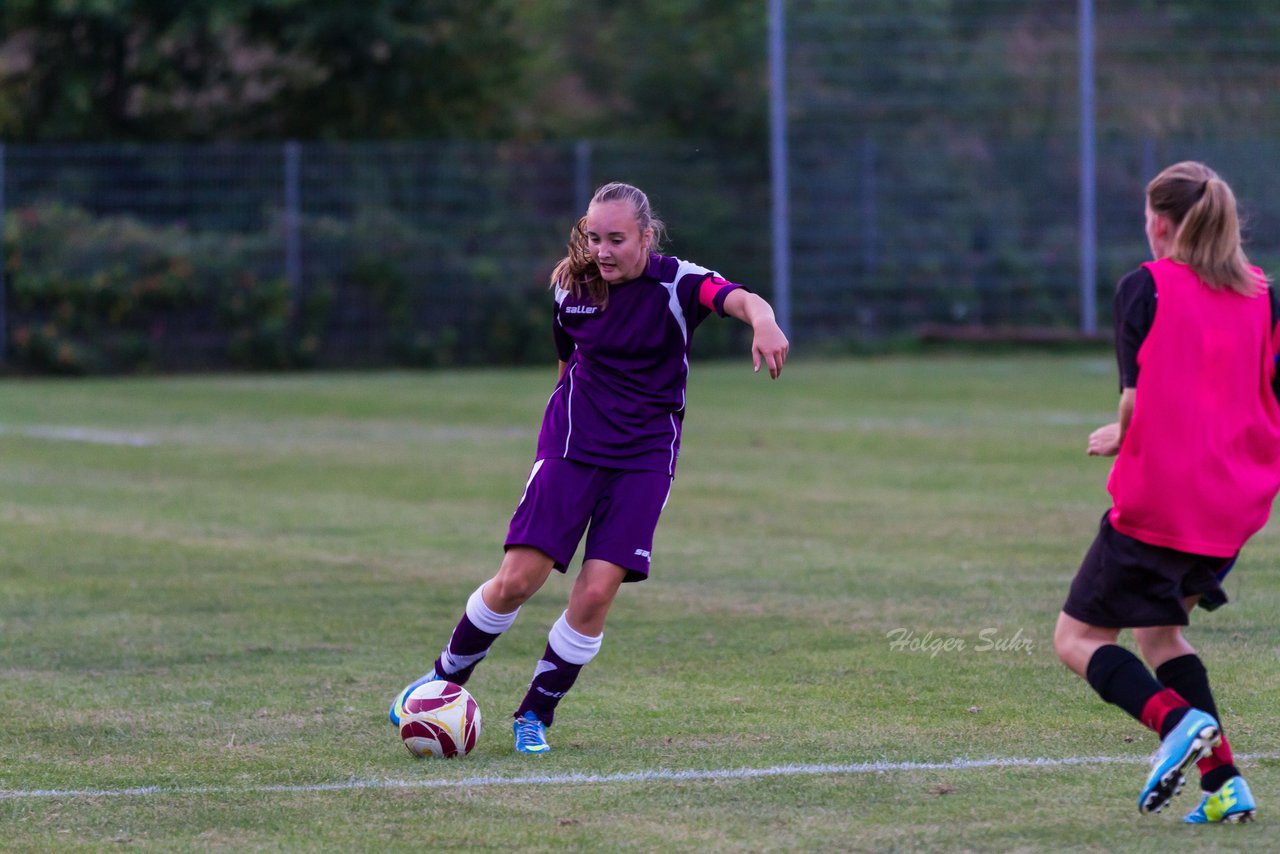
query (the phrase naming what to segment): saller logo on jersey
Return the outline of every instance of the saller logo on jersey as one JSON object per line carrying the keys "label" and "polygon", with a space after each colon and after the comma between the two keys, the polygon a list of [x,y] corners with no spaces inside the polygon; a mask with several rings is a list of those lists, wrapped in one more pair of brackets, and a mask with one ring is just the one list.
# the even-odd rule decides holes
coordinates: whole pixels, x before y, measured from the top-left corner
{"label": "saller logo on jersey", "polygon": [[640,556],[648,560],[650,559],[650,553],[648,550],[640,549],[636,549],[634,553],[636,556]]}
{"label": "saller logo on jersey", "polygon": [[583,315],[589,315],[594,314],[599,310],[599,306],[591,305],[593,306],[566,306],[561,309],[564,314]]}

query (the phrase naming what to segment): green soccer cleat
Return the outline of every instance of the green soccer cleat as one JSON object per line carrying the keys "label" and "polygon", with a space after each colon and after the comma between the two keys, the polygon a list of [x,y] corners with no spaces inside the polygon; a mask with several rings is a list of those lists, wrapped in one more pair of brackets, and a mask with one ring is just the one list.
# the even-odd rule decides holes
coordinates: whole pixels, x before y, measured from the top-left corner
{"label": "green soccer cleat", "polygon": [[397,695],[392,702],[389,711],[389,718],[392,725],[398,728],[404,709],[404,703],[413,690],[426,683],[434,681],[439,681],[443,678],[438,676],[434,668],[423,676],[411,683]]}
{"label": "green soccer cleat", "polygon": [[513,731],[515,739],[515,748],[518,753],[539,754],[549,752],[551,748],[546,739],[546,727],[533,711],[526,711],[523,716],[516,718],[513,724]]}
{"label": "green soccer cleat", "polygon": [[1230,823],[1245,823],[1253,820],[1255,816],[1256,804],[1246,781],[1239,775],[1229,780],[1215,792],[1205,794],[1197,808],[1185,816],[1184,821],[1191,824]]}
{"label": "green soccer cleat", "polygon": [[1221,740],[1220,726],[1214,717],[1198,709],[1189,709],[1178,724],[1164,738],[1152,761],[1152,768],[1139,799],[1139,812],[1148,813],[1158,812],[1183,788],[1186,770],[1198,760],[1208,755]]}

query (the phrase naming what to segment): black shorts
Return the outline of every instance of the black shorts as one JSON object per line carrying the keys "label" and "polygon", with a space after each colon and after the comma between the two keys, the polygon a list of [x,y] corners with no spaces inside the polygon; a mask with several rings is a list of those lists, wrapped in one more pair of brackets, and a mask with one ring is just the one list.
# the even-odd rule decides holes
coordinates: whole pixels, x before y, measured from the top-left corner
{"label": "black shorts", "polygon": [[1141,542],[1111,528],[1109,512],[1103,515],[1097,535],[1072,583],[1063,611],[1071,617],[1094,626],[1113,628],[1130,628],[1189,624],[1184,599],[1198,595],[1215,607],[1228,601],[1220,580],[1235,559],[1192,554]]}

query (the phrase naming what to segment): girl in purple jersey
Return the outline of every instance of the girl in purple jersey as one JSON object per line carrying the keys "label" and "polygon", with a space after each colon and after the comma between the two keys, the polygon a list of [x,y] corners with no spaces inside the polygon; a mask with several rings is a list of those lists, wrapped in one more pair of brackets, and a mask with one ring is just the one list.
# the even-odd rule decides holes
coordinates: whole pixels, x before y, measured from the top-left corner
{"label": "girl in purple jersey", "polygon": [[566,609],[549,631],[548,642],[512,724],[518,753],[547,752],[546,729],[552,724],[557,704],[601,646],[606,615],[622,583],[647,579],[654,532],[673,480],[680,443],[691,340],[694,328],[712,313],[735,317],[751,326],[753,366],[778,378],[790,346],[765,299],[703,267],[657,253],[664,229],[643,192],[628,184],[610,183],[596,190],[586,213],[572,229],[567,254],[551,274],[556,303],[553,326],[560,375],[544,414],[533,467],[509,527],[502,564],[496,574],[473,592],[450,639],[428,673],[396,695],[388,716],[397,726],[408,694],[422,683],[443,679],[463,685],[503,631],[512,626],[521,605],[542,587],[554,569],[564,573],[585,533],[585,554]]}
{"label": "girl in purple jersey", "polygon": [[[1183,162],[1166,168],[1147,185],[1146,232],[1154,259],[1121,279],[1116,298],[1116,340],[1122,388],[1117,421],[1095,430],[1087,443],[1090,455],[1116,456],[1107,487],[1114,501],[1072,584],[1056,626],[1053,644],[1060,658],[1106,701],[1123,709],[1162,738],[1138,802],[1141,812],[1158,812],[1178,791],[1191,764],[1199,764],[1203,794],[1187,823],[1248,822],[1255,812],[1254,800],[1227,744],[1203,662],[1181,633],[1195,604],[1213,608],[1227,601],[1220,582],[1245,541],[1265,524],[1280,485],[1280,407],[1272,390],[1277,344],[1267,276],[1250,265],[1242,249],[1235,198],[1228,185],[1203,163]],[[1129,628],[1153,675],[1138,657],[1115,642],[1122,628]]]}

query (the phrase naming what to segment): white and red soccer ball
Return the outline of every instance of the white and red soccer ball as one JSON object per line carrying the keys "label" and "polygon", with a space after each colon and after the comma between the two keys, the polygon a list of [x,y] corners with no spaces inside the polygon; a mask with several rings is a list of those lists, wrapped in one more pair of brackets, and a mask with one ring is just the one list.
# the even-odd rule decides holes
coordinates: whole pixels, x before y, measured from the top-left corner
{"label": "white and red soccer ball", "polygon": [[410,693],[403,703],[403,712],[400,717],[400,734],[409,751],[419,757],[431,756],[447,758],[466,755],[475,747],[481,731],[481,713],[475,700],[464,688],[451,682],[438,680],[425,683]]}

